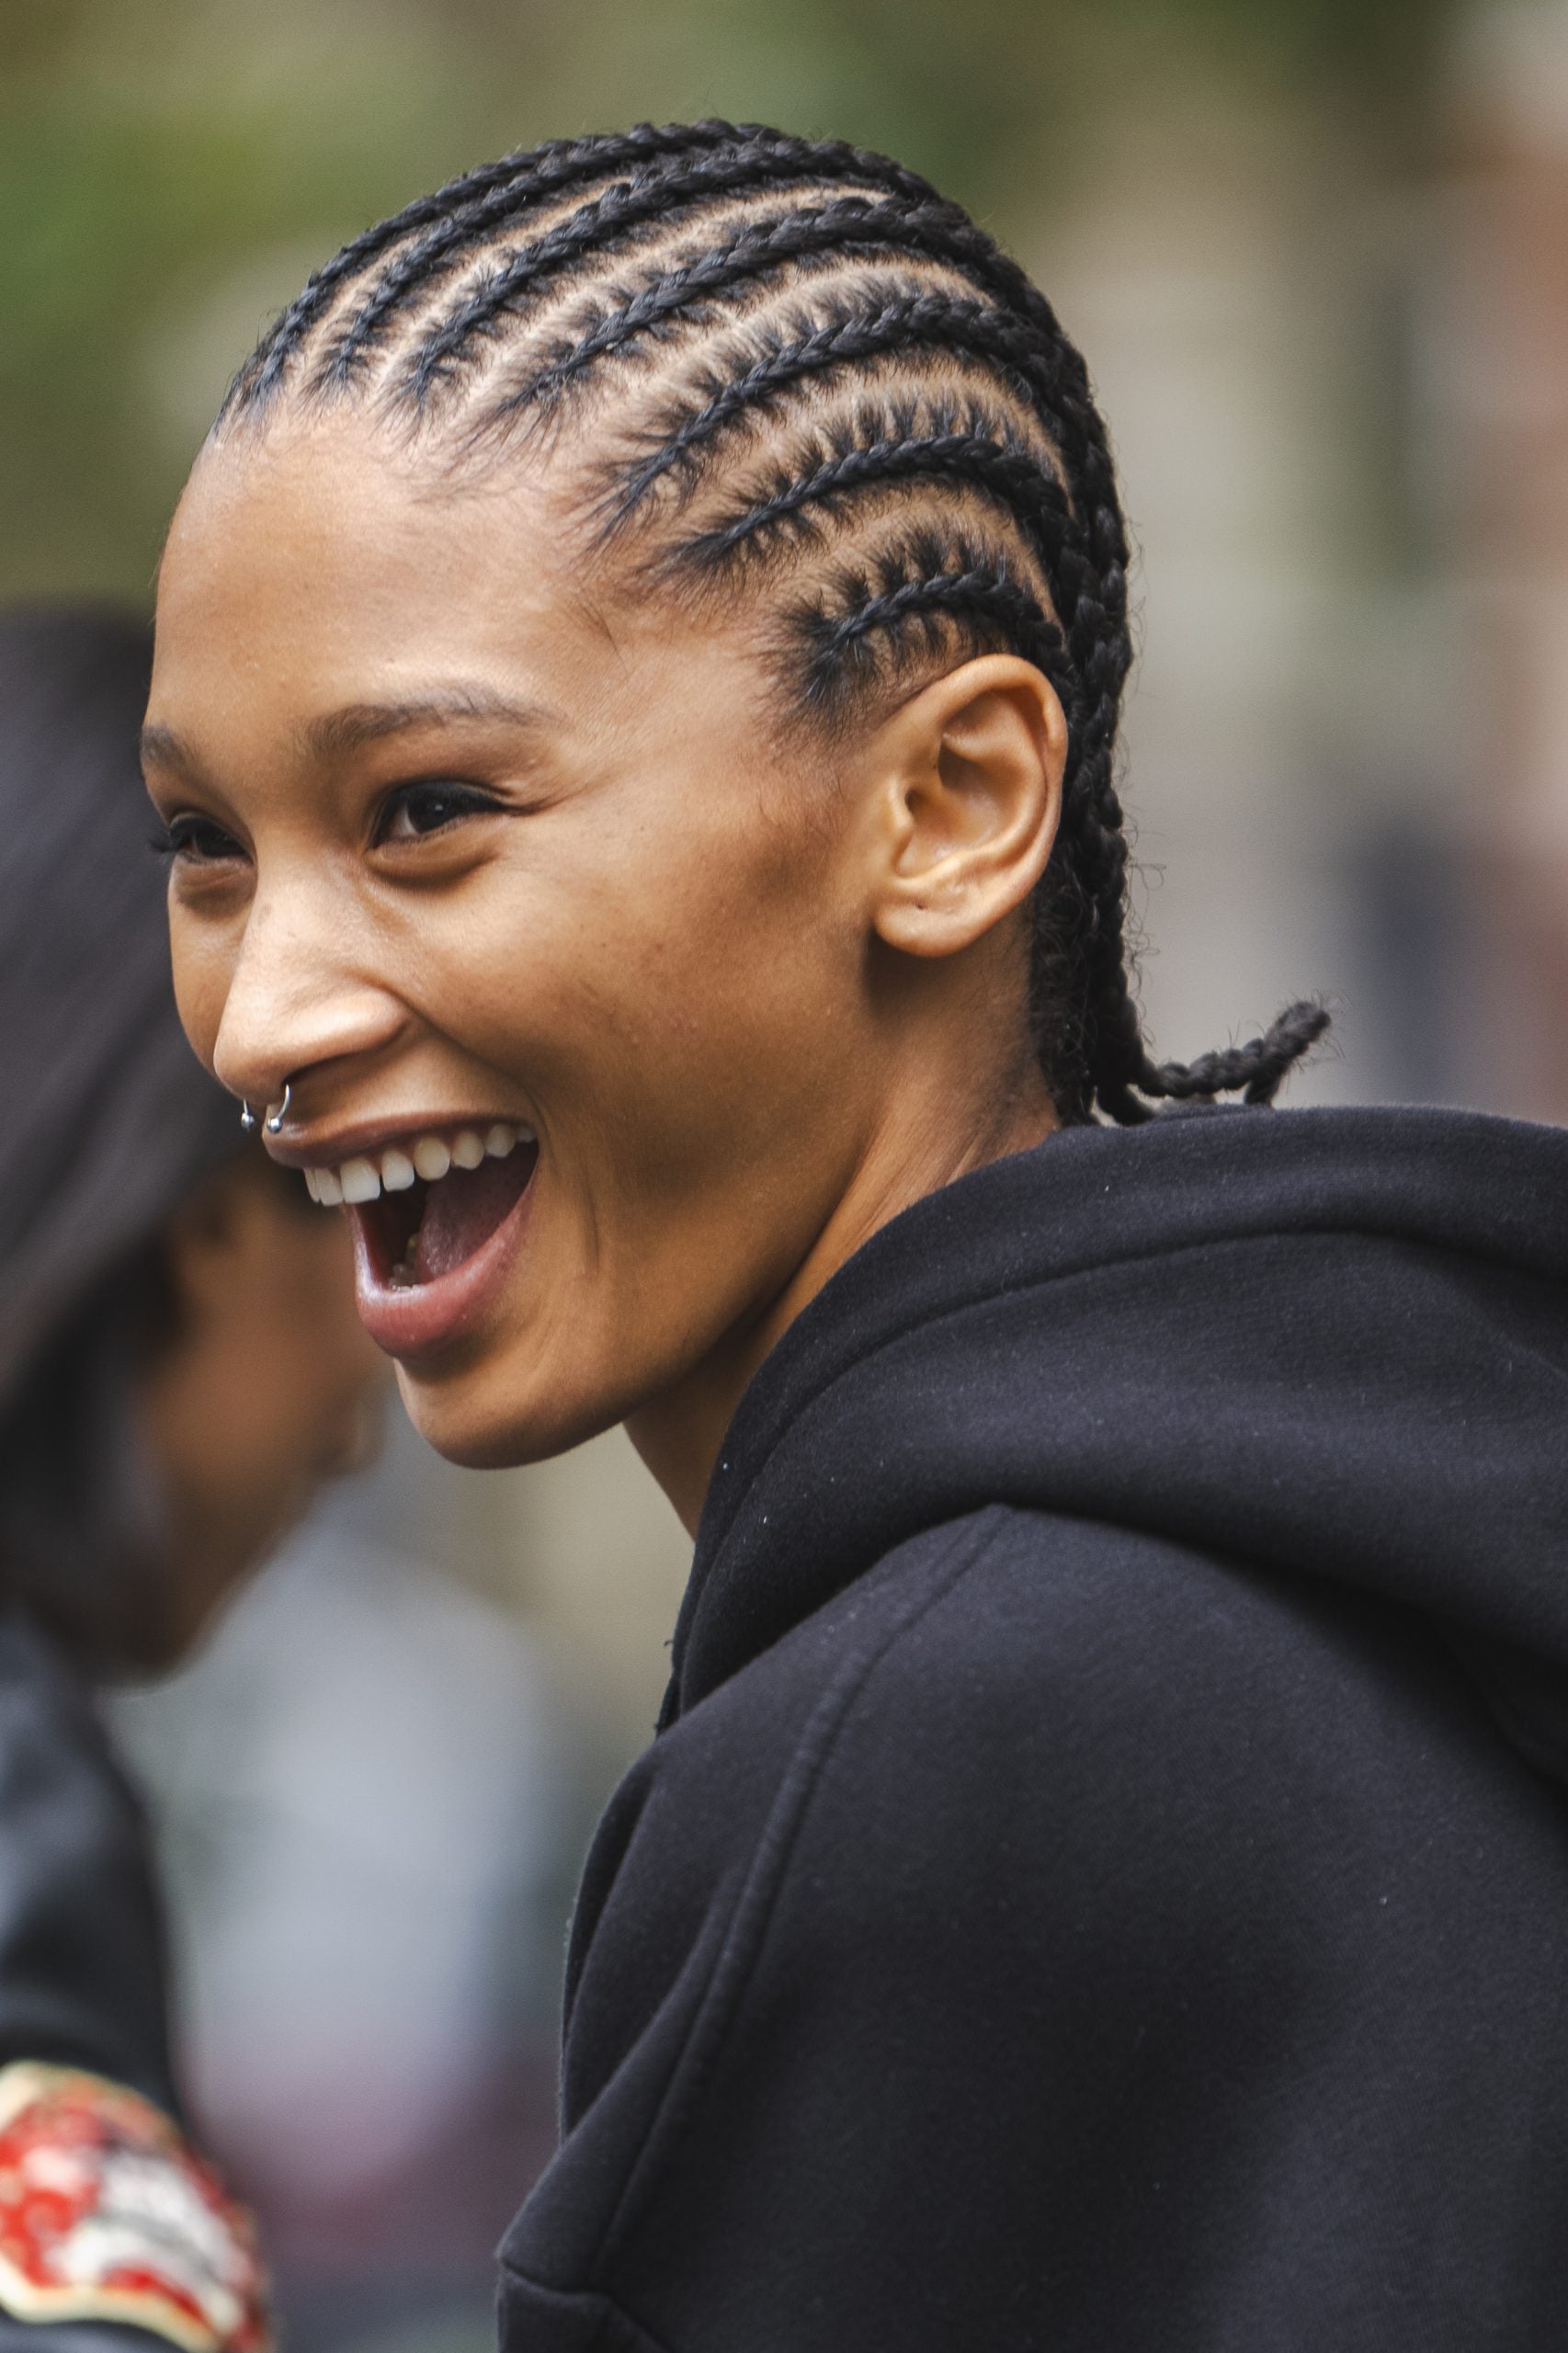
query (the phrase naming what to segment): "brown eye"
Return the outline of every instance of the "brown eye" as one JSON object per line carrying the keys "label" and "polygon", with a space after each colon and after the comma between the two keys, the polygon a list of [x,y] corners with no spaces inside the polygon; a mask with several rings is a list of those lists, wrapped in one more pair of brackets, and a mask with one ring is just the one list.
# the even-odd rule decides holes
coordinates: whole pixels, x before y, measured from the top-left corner
{"label": "brown eye", "polygon": [[240,845],[217,822],[195,813],[183,813],[173,817],[153,838],[151,846],[157,853],[193,864],[211,864],[241,858],[244,854]]}
{"label": "brown eye", "polygon": [[382,804],[374,837],[376,844],[417,839],[441,831],[467,817],[493,813],[497,805],[491,797],[470,786],[440,783],[422,783],[398,787]]}

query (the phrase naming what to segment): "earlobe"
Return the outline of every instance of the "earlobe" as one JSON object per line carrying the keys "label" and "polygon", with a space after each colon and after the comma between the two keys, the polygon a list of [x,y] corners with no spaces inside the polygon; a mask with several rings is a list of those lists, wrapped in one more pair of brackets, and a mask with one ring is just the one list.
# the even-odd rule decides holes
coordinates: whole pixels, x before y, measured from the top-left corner
{"label": "earlobe", "polygon": [[1057,828],[1067,746],[1066,722],[1054,689],[1035,666],[1009,654],[979,657],[943,676],[892,716],[879,739],[881,865],[872,914],[874,930],[886,945],[919,958],[951,956],[975,942],[1027,900],[1044,870]]}

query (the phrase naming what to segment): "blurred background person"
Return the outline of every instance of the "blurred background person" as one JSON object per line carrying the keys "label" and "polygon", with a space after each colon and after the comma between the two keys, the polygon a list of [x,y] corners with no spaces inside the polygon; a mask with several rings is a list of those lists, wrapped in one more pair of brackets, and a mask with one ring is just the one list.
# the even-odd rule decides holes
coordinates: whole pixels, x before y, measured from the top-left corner
{"label": "blurred background person", "polygon": [[368,1480],[338,1492],[235,1605],[199,1660],[167,1685],[116,1696],[114,1726],[153,1804],[174,1921],[181,2052],[190,2101],[206,2137],[258,2215],[290,2346],[301,2353],[356,2344],[480,2349],[493,2342],[494,2249],[517,2199],[553,2148],[562,1943],[572,1868],[589,1824],[583,1774],[562,1724],[553,1654],[529,1630],[414,1551],[422,1445],[394,1411],[389,1457]]}
{"label": "blurred background person", "polygon": [[161,1937],[140,1819],[89,1702],[95,1683],[167,1665],[191,1648],[221,1601],[301,1512],[321,1481],[365,1455],[381,1368],[355,1317],[345,1242],[242,1136],[232,1103],[191,1063],[173,1010],[162,904],[133,753],[152,657],[146,628],[109,614],[65,611],[0,619],[0,2305],[17,2324],[127,2320],[162,2330],[194,2318],[225,2344],[251,2344],[260,2327],[246,2232],[163,2120],[181,2111],[167,2041]]}

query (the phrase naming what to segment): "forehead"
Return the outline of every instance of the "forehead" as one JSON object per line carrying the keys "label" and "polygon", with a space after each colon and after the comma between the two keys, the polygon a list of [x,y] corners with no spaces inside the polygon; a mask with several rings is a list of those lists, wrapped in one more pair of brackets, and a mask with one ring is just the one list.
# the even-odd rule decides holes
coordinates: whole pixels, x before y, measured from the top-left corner
{"label": "forehead", "polygon": [[263,688],[312,705],[451,666],[473,675],[543,665],[554,671],[604,659],[608,631],[603,602],[567,548],[562,515],[544,469],[521,462],[449,481],[440,461],[411,452],[358,419],[328,417],[235,435],[202,452],[173,521],[160,573],[153,704],[220,685],[253,699]]}

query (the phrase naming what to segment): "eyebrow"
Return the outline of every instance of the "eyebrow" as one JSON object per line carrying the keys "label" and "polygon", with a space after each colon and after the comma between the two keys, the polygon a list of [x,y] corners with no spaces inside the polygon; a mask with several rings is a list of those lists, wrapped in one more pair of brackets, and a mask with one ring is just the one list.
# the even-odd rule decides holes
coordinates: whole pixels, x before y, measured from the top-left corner
{"label": "eyebrow", "polygon": [[422,727],[449,725],[468,721],[499,721],[530,729],[542,728],[556,716],[543,705],[514,699],[480,686],[464,686],[437,690],[403,701],[349,704],[310,722],[302,731],[305,745],[319,757],[341,756],[383,737]]}
{"label": "eyebrow", "polygon": [[[309,722],[301,731],[304,746],[318,758],[342,757],[369,743],[415,728],[460,724],[468,721],[498,722],[534,730],[542,729],[557,718],[545,705],[512,699],[481,686],[448,688],[398,701],[350,703]],[[195,783],[203,780],[203,765],[175,730],[159,722],[143,726],[140,739],[142,758],[146,767],[165,769]]]}
{"label": "eyebrow", "polygon": [[191,782],[199,780],[201,774],[200,764],[175,731],[163,724],[146,724],[142,728],[139,740],[140,755],[143,767],[165,769]]}

